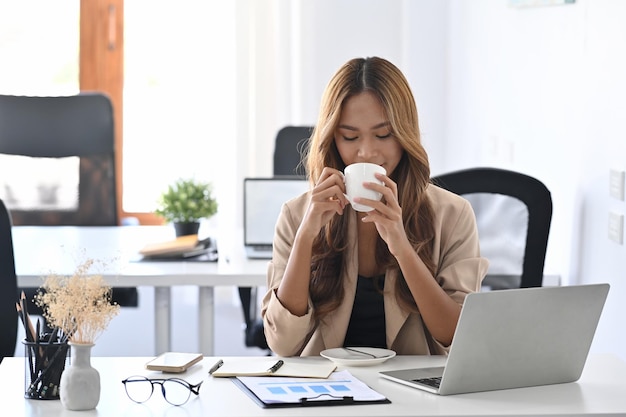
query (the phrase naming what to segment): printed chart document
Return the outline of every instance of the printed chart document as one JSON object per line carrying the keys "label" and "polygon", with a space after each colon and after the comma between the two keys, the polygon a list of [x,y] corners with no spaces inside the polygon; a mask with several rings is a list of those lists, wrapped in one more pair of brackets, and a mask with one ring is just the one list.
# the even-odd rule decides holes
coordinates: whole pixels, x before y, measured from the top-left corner
{"label": "printed chart document", "polygon": [[322,406],[367,404],[382,403],[391,403],[387,398],[356,378],[348,370],[333,373],[326,379],[306,378],[270,377],[238,377],[232,380],[263,408],[278,407]]}
{"label": "printed chart document", "polygon": [[252,376],[291,377],[328,378],[337,366],[332,362],[327,360],[321,361],[302,361],[295,358],[275,358],[251,357],[234,359],[228,358],[218,361],[209,372],[214,377]]}

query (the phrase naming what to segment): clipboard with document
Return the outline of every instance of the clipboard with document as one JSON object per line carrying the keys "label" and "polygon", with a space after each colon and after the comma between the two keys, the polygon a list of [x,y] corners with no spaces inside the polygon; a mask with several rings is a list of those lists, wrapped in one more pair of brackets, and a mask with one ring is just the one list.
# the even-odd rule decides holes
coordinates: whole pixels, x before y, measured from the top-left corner
{"label": "clipboard with document", "polygon": [[356,378],[348,370],[333,373],[327,378],[322,379],[314,378],[273,377],[238,377],[231,380],[256,403],[263,408],[276,408],[326,406],[356,405],[363,404],[387,404],[391,401]]}

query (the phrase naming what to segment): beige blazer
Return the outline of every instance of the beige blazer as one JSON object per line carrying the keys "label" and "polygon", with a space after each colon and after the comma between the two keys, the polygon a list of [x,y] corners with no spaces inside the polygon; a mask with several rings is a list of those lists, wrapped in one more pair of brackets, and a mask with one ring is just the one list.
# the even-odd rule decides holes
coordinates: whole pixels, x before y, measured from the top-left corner
{"label": "beige blazer", "polygon": [[[348,241],[355,244],[347,249],[347,267],[340,279],[344,282],[345,295],[340,307],[318,323],[313,318],[314,307],[309,299],[308,313],[301,317],[291,314],[276,297],[276,291],[283,276],[295,236],[309,203],[310,194],[306,193],[284,204],[276,226],[274,241],[273,258],[268,267],[267,280],[268,290],[263,299],[262,308],[266,338],[272,351],[280,356],[317,355],[323,350],[343,346],[355,296],[358,271],[357,230],[356,212],[348,208],[343,215],[349,216]],[[488,268],[488,261],[480,256],[479,244],[475,218],[471,205],[465,199],[431,184],[427,189],[435,214],[435,236],[433,256],[438,267],[435,279],[446,292],[461,305],[468,293],[478,291]],[[419,313],[410,313],[401,309],[396,301],[393,289],[398,273],[389,270],[385,275],[384,292],[384,302],[387,346],[399,354],[447,354],[447,348],[436,341],[429,333],[423,322]]]}

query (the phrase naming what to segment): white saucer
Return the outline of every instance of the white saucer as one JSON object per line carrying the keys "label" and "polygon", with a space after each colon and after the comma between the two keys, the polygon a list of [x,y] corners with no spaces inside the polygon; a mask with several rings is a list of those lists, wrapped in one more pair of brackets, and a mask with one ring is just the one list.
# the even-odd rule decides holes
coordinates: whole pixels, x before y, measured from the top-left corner
{"label": "white saucer", "polygon": [[[328,349],[321,352],[320,355],[332,361],[338,365],[347,366],[368,366],[382,363],[396,355],[396,351],[381,348],[361,347],[353,347],[349,348],[338,348]],[[363,352],[363,353],[356,352],[358,351]],[[371,355],[376,357],[369,356]]]}

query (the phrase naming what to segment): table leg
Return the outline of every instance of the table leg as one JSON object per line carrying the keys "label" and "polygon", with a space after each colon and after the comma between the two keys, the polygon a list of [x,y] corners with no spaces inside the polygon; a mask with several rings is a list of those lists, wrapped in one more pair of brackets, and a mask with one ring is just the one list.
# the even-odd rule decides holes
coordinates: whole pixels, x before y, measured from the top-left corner
{"label": "table leg", "polygon": [[155,315],[155,356],[170,350],[171,314],[171,291],[170,287],[154,287],[155,295]]}
{"label": "table leg", "polygon": [[205,286],[201,286],[199,289],[199,322],[199,339],[200,351],[206,356],[213,356],[214,350],[214,291],[213,287]]}
{"label": "table leg", "polygon": [[257,299],[258,299],[258,287],[252,287],[251,290],[250,310],[250,314],[251,322],[253,323],[257,320],[259,311]]}

